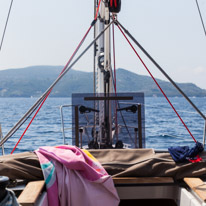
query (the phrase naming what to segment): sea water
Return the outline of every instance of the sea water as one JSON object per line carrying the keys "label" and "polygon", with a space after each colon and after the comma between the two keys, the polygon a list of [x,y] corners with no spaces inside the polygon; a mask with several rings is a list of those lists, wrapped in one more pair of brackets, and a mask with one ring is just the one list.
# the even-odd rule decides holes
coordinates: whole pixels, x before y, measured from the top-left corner
{"label": "sea water", "polygon": [[[145,97],[145,120],[146,146],[147,148],[166,149],[171,146],[188,146],[192,147],[195,145],[193,140],[173,110],[163,97]],[[15,152],[33,151],[34,150],[41,146],[54,146],[63,144],[63,140],[61,123],[60,108],[61,105],[71,105],[71,98],[48,98],[19,144]],[[0,98],[0,123],[2,128],[3,136],[7,134],[7,133],[35,102],[37,98]],[[202,142],[204,126],[205,123],[203,119],[189,104],[183,97],[172,97],[170,99],[176,109],[190,130],[193,135],[198,141]],[[30,117],[25,123],[4,145],[6,154],[9,154],[12,150],[24,131],[32,117]],[[71,107],[64,107],[64,113],[65,127],[66,143],[71,145],[72,129],[71,131],[72,119]],[[206,115],[206,98],[191,97],[191,99],[197,107],[201,110],[204,115]]]}

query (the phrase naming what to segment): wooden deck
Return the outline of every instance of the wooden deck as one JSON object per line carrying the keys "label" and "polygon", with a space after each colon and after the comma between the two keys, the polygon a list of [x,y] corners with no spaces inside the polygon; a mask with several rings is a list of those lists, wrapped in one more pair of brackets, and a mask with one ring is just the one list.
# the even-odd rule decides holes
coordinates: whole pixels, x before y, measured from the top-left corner
{"label": "wooden deck", "polygon": [[203,202],[206,202],[206,184],[199,178],[184,178],[185,183],[196,193]]}
{"label": "wooden deck", "polygon": [[174,182],[173,178],[169,177],[115,177],[113,178],[114,184],[170,184],[174,183]]}
{"label": "wooden deck", "polygon": [[29,182],[18,198],[18,202],[23,206],[34,206],[34,205],[36,202],[38,198],[44,187],[45,183],[45,181],[43,180],[41,181],[37,181]]}

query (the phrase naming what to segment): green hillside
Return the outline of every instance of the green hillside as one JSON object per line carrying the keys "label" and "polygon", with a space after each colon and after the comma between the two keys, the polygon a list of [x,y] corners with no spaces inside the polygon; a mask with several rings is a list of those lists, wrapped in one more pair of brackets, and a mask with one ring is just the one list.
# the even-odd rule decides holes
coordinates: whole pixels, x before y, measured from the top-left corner
{"label": "green hillside", "polygon": [[[63,67],[61,66],[33,66],[24,68],[4,70],[0,71],[0,97],[21,97],[40,96],[58,76],[61,71]],[[52,91],[51,96],[56,97],[66,97],[71,96],[72,93],[76,93],[93,92],[93,72],[86,72],[71,70],[66,75],[57,85]],[[128,71],[124,69],[117,69],[117,86],[118,92],[144,92],[146,96],[162,96],[159,90],[153,81],[150,77],[136,74]],[[177,85],[189,96],[206,96],[206,90],[204,90],[191,83],[181,83]],[[172,85],[168,82],[157,79],[158,82],[168,96],[181,96]]]}

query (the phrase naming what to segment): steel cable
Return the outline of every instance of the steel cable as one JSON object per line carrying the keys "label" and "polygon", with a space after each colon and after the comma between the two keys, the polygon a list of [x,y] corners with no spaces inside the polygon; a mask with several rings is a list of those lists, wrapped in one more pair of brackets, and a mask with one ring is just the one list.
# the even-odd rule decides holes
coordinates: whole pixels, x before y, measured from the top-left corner
{"label": "steel cable", "polygon": [[141,62],[152,78],[164,96],[176,114],[179,118],[182,123],[190,135],[193,139],[196,144],[197,141],[196,140],[189,129],[186,125],[183,120],[180,116],[178,112],[176,110],[173,105],[170,101],[167,96],[162,89],[152,74],[149,70],[148,68],[139,55],[129,40],[126,36],[123,31],[119,25],[118,23],[117,26],[119,29],[121,33],[122,33],[126,40],[129,44]]}
{"label": "steel cable", "polygon": [[12,9],[13,1],[14,0],[11,0],[9,11],[8,13],[6,22],[3,33],[0,46],[0,53],[2,48],[2,47],[4,39],[4,38],[6,31],[9,19],[11,10]]}
{"label": "steel cable", "polygon": [[198,0],[196,0],[196,4],[198,9],[198,12],[201,20],[202,26],[206,37],[206,30],[203,19],[201,13],[200,8],[198,2]]}

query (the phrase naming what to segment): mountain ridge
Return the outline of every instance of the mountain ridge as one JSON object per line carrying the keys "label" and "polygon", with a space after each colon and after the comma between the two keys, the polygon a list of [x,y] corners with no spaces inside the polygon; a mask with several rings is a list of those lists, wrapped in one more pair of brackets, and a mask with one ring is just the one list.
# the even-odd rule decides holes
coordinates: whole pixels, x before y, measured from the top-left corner
{"label": "mountain ridge", "polygon": [[[61,71],[63,67],[61,66],[31,66],[23,68],[15,69],[0,70],[0,97],[21,97],[40,96],[52,83],[58,76]],[[50,96],[55,97],[69,97],[72,93],[76,93],[93,92],[93,72],[88,72],[80,71],[71,69],[62,79],[53,90]],[[122,68],[118,68],[116,74],[117,72],[117,92],[144,92],[146,96],[163,96],[154,82],[151,77],[144,75],[140,75],[129,71]],[[177,83],[180,88],[189,96],[193,96],[200,97],[206,96],[206,90],[198,87],[192,83]],[[181,96],[175,88],[168,82],[163,80],[157,79],[157,81],[168,96]]]}

